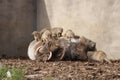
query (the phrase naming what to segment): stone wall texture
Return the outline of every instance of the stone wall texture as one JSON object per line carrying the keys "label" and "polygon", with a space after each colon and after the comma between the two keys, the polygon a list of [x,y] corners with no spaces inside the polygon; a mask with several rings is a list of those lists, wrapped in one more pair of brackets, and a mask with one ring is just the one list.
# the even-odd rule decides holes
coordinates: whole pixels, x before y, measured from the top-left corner
{"label": "stone wall texture", "polygon": [[120,48],[119,43],[120,45],[120,0],[36,0],[0,0],[0,36],[1,34],[0,43],[1,44],[0,51],[0,55],[5,54],[11,56],[16,56],[14,55],[21,56],[26,56],[27,52],[26,53],[29,42],[33,39],[30,33],[34,30],[40,30],[45,27],[62,27],[65,29],[63,30],[71,29],[77,34],[81,36],[84,36],[96,42],[97,44],[97,48],[98,50],[102,50],[106,52],[109,58],[116,59],[120,59],[120,51],[119,53]]}

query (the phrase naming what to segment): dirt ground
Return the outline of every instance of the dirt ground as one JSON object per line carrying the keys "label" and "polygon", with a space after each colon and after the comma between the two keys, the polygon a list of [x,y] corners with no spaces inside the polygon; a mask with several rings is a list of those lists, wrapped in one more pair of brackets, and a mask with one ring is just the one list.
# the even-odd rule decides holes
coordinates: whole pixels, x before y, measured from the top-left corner
{"label": "dirt ground", "polygon": [[120,80],[120,61],[113,61],[112,64],[96,62],[91,62],[85,61],[87,62],[77,61],[60,61],[44,62],[40,62],[32,61],[28,59],[0,59],[0,62],[7,65],[7,67],[13,66],[13,65],[17,66],[21,66],[23,69],[27,69],[26,70],[25,74],[28,80]]}

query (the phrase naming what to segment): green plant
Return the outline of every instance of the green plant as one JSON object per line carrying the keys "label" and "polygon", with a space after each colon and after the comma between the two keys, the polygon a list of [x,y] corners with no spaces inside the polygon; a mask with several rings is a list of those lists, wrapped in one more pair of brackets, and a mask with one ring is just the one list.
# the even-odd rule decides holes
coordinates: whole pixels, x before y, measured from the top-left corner
{"label": "green plant", "polygon": [[20,67],[17,68],[13,66],[11,69],[8,70],[10,71],[12,76],[11,76],[10,80],[26,80],[25,75],[25,71]]}
{"label": "green plant", "polygon": [[1,65],[3,66],[0,68],[0,80],[1,80],[6,77],[7,67],[5,65]]}
{"label": "green plant", "polygon": [[[25,75],[25,70],[22,69],[22,67],[17,67],[17,68],[13,66],[8,69],[4,64],[0,69],[0,80],[5,80],[3,79],[8,80],[26,80]],[[9,72],[11,76],[12,77],[7,77],[8,73],[7,75],[8,70]]]}

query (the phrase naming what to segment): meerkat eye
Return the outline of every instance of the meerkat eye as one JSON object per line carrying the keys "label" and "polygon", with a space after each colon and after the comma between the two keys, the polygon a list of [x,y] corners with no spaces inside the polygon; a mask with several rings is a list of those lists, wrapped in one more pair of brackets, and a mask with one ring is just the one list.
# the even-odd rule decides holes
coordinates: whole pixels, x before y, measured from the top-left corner
{"label": "meerkat eye", "polygon": [[50,38],[52,38],[52,35],[50,35]]}
{"label": "meerkat eye", "polygon": [[61,33],[57,33],[60,35],[61,35]]}
{"label": "meerkat eye", "polygon": [[58,34],[58,35],[60,38],[62,34],[61,33],[60,31]]}

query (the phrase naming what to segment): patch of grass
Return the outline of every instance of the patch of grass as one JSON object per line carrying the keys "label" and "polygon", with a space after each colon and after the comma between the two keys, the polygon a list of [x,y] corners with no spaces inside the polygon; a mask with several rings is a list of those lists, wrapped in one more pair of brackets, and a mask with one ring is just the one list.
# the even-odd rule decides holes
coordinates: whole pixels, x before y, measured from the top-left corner
{"label": "patch of grass", "polygon": [[[4,79],[7,80],[26,80],[25,75],[25,71],[21,68],[23,67],[17,67],[17,68],[13,66],[8,69],[5,65],[1,67],[3,68],[0,69],[0,80]],[[11,77],[7,77],[7,71],[9,71],[11,75]]]}
{"label": "patch of grass", "polygon": [[1,80],[6,77],[7,67],[5,65],[1,65],[3,66],[0,68],[0,80]]}
{"label": "patch of grass", "polygon": [[11,76],[10,80],[26,80],[25,75],[25,71],[22,71],[24,70],[20,67],[16,68],[13,66],[9,71],[11,72],[12,78]]}

